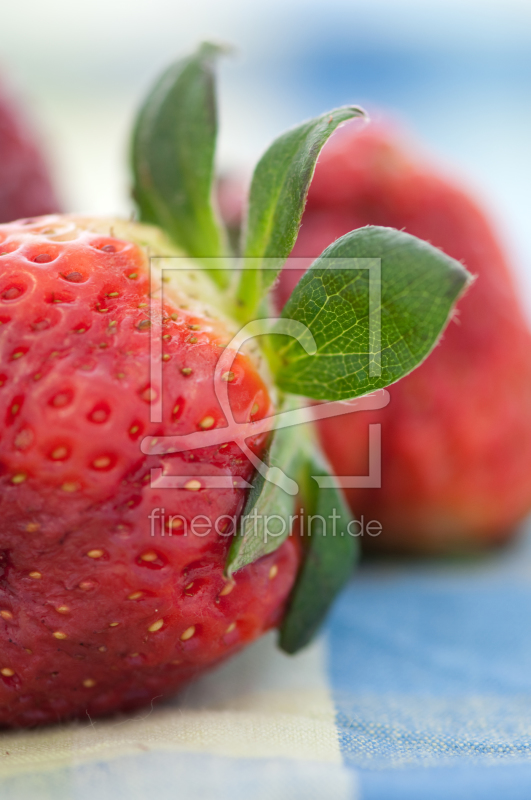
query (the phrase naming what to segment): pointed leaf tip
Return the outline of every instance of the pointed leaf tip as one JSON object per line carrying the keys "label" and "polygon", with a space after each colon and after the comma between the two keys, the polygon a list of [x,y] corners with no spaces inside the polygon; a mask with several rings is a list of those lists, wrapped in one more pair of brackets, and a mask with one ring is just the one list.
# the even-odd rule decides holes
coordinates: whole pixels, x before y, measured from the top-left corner
{"label": "pointed leaf tip", "polygon": [[[332,134],[341,124],[356,117],[366,117],[364,110],[356,106],[344,106],[332,110],[290,129],[277,138],[263,155],[255,169],[251,184],[245,232],[244,257],[249,260],[253,258],[252,269],[243,270],[238,293],[238,301],[243,310],[242,315],[252,316],[264,293],[268,291],[293,247],[297,236],[309,188],[321,149]],[[265,259],[269,259],[266,270]]]}
{"label": "pointed leaf tip", "polygon": [[[204,41],[195,53],[172,64],[160,78],[148,95],[137,117],[132,143],[133,194],[139,210],[141,220],[159,225],[189,255],[198,259],[224,256],[224,234],[219,225],[212,206],[212,193],[214,174],[214,161],[217,131],[217,111],[215,93],[214,60],[229,49],[225,45]],[[225,275],[218,270],[214,276],[220,281]]]}

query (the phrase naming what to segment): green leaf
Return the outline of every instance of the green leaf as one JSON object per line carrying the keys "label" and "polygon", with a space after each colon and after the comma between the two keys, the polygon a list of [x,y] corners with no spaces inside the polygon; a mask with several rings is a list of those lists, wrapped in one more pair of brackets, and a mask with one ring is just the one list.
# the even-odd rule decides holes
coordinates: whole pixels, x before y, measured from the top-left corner
{"label": "green leaf", "polygon": [[299,454],[297,440],[300,435],[297,428],[285,428],[274,432],[265,462],[268,467],[268,476],[278,482],[273,482],[260,473],[256,475],[240,520],[240,528],[232,541],[225,570],[229,576],[238,570],[279,548],[290,533],[289,517],[293,514],[295,505],[296,485],[293,484],[291,472],[295,469]]}
{"label": "green leaf", "polygon": [[[381,227],[365,227],[347,234],[328,247],[299,282],[282,313],[282,318],[294,319],[306,325],[313,335],[317,346],[316,355],[308,355],[296,340],[278,335],[273,336],[271,344],[277,363],[276,383],[283,391],[323,400],[343,400],[363,395],[396,382],[424,360],[438,341],[456,301],[472,279],[462,265],[427,243],[403,232]],[[351,259],[368,259],[363,264]]]}
{"label": "green leaf", "polygon": [[[252,315],[262,295],[272,284],[295,243],[308,191],[318,156],[324,144],[341,123],[366,113],[356,106],[345,106],[326,113],[289,130],[275,140],[262,157],[255,169],[251,185],[245,237],[244,256],[248,260],[238,290],[238,302]],[[262,269],[265,258],[272,259],[267,270]],[[259,259],[252,262],[248,259]]]}
{"label": "green leaf", "polygon": [[[240,530],[233,538],[227,561],[226,572],[230,576],[242,568],[279,548],[289,535],[302,535],[304,553],[301,567],[288,604],[288,609],[280,631],[280,645],[286,652],[294,653],[310,641],[325,617],[335,597],[350,576],[358,554],[358,541],[347,529],[353,517],[338,488],[319,488],[313,476],[330,476],[330,470],[308,425],[294,425],[276,430],[267,456],[268,474],[276,483],[257,473],[240,521]],[[294,397],[289,399],[282,411],[295,409],[298,405]],[[304,509],[302,519],[299,510],[301,505]]]}
{"label": "green leaf", "polygon": [[[223,256],[224,252],[224,241],[211,204],[217,124],[213,63],[222,50],[219,46],[204,42],[194,54],[173,64],[162,76],[151,91],[138,115],[132,140],[133,193],[143,221],[159,225],[188,255],[200,259]],[[227,272],[212,269],[212,276],[220,283],[227,281]]]}
{"label": "green leaf", "polygon": [[324,620],[336,596],[350,578],[359,553],[358,541],[347,528],[353,517],[338,488],[324,489],[318,488],[312,476],[329,475],[331,471],[315,445],[313,450],[307,454],[306,479],[302,484],[302,504],[305,510],[304,543],[305,553],[280,631],[279,643],[281,648],[292,655],[309,643]]}

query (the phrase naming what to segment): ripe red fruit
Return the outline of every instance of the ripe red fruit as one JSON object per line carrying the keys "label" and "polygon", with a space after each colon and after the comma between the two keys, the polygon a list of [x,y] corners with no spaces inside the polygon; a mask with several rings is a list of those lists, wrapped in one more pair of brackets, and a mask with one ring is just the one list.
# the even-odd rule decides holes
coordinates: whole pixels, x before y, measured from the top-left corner
{"label": "ripe red fruit", "polygon": [[34,133],[22,115],[20,110],[0,87],[0,223],[25,217],[48,214],[59,210],[59,204],[52,186],[44,159],[35,141]]}
{"label": "ripe red fruit", "polygon": [[[33,725],[87,712],[92,715],[133,708],[170,691],[242,647],[279,622],[300,559],[296,543],[291,538],[275,552],[238,571],[232,583],[223,578],[233,516],[240,515],[246,492],[241,488],[205,489],[203,476],[227,476],[233,481],[250,479],[254,469],[235,443],[168,455],[141,455],[141,438],[186,433],[225,425],[214,389],[214,370],[221,349],[231,338],[231,328],[208,303],[196,301],[173,281],[164,285],[162,386],[156,387],[150,376],[149,330],[158,313],[149,307],[148,252],[173,252],[160,233],[146,226],[60,216],[0,226],[0,327],[1,360],[0,415],[5,424],[0,444],[0,725]],[[227,386],[235,419],[245,421],[269,415],[274,407],[267,386],[250,356],[237,355]],[[164,492],[149,475],[154,468],[181,479],[180,488]],[[150,422],[150,408],[160,390],[163,400],[163,422]],[[263,435],[247,442],[259,456],[266,442]]]}
{"label": "ripe red fruit", "polygon": [[[358,413],[320,423],[321,441],[338,475],[364,475],[368,469],[368,423],[382,423],[382,489],[349,489],[348,497],[355,514],[381,521],[383,533],[364,544],[394,550],[432,552],[465,549],[504,540],[531,507],[531,340],[507,261],[489,221],[473,199],[417,155],[417,151],[388,122],[370,125],[361,131],[354,125],[340,131],[324,150],[318,163],[293,256],[315,258],[326,245],[351,229],[369,225],[392,226],[424,239],[464,264],[477,279],[472,290],[458,303],[458,311],[439,345],[422,366],[390,389],[391,404],[383,411]],[[283,305],[299,276],[293,272],[284,272],[277,294]]]}
{"label": "ripe red fruit", "polygon": [[[349,269],[321,267],[297,288],[293,311],[280,321],[270,314],[267,294],[275,277],[267,269],[272,247],[278,269],[292,247],[318,151],[341,122],[364,113],[354,105],[332,110],[277,137],[256,167],[249,202],[247,251],[252,269],[239,269],[231,258],[211,203],[216,128],[212,62],[220,47],[204,42],[194,54],[171,65],[151,90],[138,116],[132,141],[133,188],[141,219],[157,226],[74,217],[42,217],[0,226],[0,414],[4,420],[0,459],[0,725],[33,725],[71,716],[124,711],[166,694],[220,661],[273,626],[279,626],[279,645],[290,654],[309,643],[354,567],[358,548],[350,532],[351,516],[311,432],[301,430],[301,395],[334,400],[359,396],[367,386],[345,364],[345,352],[368,362],[370,353],[358,353],[360,339],[368,341],[368,322],[362,320],[354,338],[347,328],[327,368],[340,390],[306,377],[286,336],[297,340],[312,373],[338,332],[334,303],[317,316],[304,314],[316,291],[334,298],[339,280],[348,317],[362,309]],[[373,386],[381,388],[413,368],[432,347],[470,278],[461,265],[413,237],[387,228],[375,227],[343,237],[337,247],[346,258],[367,248],[382,255],[386,303],[396,305],[386,330],[394,360]],[[298,504],[323,524],[306,530]],[[400,330],[409,354],[394,349],[392,331]],[[275,332],[263,348],[246,340]],[[325,333],[316,329],[325,315]],[[325,535],[329,519],[335,535]]]}

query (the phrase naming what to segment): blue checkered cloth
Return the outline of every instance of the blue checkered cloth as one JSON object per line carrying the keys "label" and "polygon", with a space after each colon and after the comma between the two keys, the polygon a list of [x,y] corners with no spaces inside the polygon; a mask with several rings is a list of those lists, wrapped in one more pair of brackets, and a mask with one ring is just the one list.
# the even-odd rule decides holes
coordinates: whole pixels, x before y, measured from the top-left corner
{"label": "blue checkered cloth", "polygon": [[248,800],[444,800],[530,800],[531,791],[531,531],[506,550],[478,560],[416,564],[396,562],[368,564],[361,568],[337,603],[320,640],[294,658],[277,651],[273,633],[171,701],[130,718],[84,722],[37,731],[3,734],[0,738],[0,799],[5,800],[142,800],[151,797],[161,800]]}

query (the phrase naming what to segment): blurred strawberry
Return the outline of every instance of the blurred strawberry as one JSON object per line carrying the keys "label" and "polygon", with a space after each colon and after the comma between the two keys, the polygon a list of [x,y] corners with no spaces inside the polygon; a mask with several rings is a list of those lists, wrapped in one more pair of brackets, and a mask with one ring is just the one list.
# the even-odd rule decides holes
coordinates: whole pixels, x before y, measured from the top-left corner
{"label": "blurred strawberry", "polygon": [[36,141],[35,133],[19,108],[5,91],[4,87],[0,86],[0,222],[50,213],[59,210],[59,204],[52,185],[45,162]]}
{"label": "blurred strawberry", "polygon": [[[435,552],[459,550],[504,540],[531,507],[531,339],[507,261],[489,219],[469,195],[418,155],[416,144],[405,140],[391,123],[372,124],[360,131],[356,124],[345,128],[326,146],[318,163],[293,256],[315,258],[327,245],[351,229],[369,225],[392,226],[424,239],[464,264],[477,279],[472,291],[459,301],[457,314],[439,345],[420,368],[390,389],[391,403],[386,409],[323,421],[320,425],[321,441],[338,474],[364,475],[368,469],[368,423],[382,424],[382,489],[350,489],[347,496],[356,515],[380,521],[384,529],[379,537],[364,542],[372,547],[404,551]],[[284,271],[276,295],[282,306],[302,273]]]}

